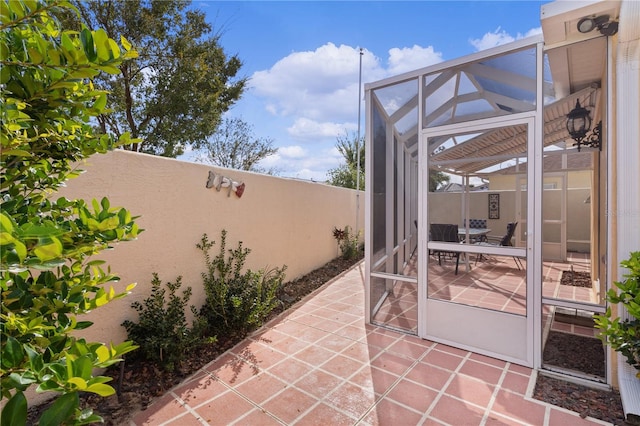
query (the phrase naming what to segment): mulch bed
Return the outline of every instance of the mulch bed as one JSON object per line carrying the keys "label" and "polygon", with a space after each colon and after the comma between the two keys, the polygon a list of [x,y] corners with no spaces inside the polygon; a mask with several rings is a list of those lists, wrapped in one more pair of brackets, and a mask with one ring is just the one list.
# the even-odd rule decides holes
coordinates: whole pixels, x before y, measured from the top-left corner
{"label": "mulch bed", "polygon": [[550,331],[545,347],[543,355],[543,363],[575,371],[589,375],[604,378],[605,356],[604,346],[601,340],[596,338],[555,331]]}
{"label": "mulch bed", "polygon": [[[81,406],[90,407],[104,419],[104,424],[114,426],[128,424],[128,418],[135,412],[144,409],[175,386],[242,340],[245,336],[231,336],[220,339],[214,344],[206,344],[185,354],[179,365],[172,371],[165,371],[153,363],[136,357],[135,352],[127,355],[125,362],[108,369],[103,375],[113,378],[110,384],[119,390],[119,394],[105,398],[92,394],[81,395]],[[362,253],[356,259],[337,258],[304,276],[292,281],[284,283],[278,294],[281,305],[273,311],[265,322],[291,307],[295,303],[330,280],[362,260]],[[29,407],[27,425],[35,425],[42,412],[48,408],[49,404],[45,403],[41,405]]]}
{"label": "mulch bed", "polygon": [[589,288],[592,287],[592,282],[591,278],[590,273],[586,272],[567,271],[563,271],[560,283],[562,285],[568,285],[572,286]]}
{"label": "mulch bed", "polygon": [[[533,398],[576,412],[582,417],[591,417],[609,422],[615,425],[629,425],[626,421],[619,392],[615,390],[596,389],[539,374],[533,394]],[[550,331],[543,351],[543,363],[550,366],[557,367],[604,379],[605,373],[605,351],[602,341],[596,338],[555,331]]]}
{"label": "mulch bed", "polygon": [[539,400],[576,412],[582,417],[591,417],[609,422],[615,425],[628,425],[625,419],[619,392],[615,390],[610,391],[595,389],[561,380],[544,376],[540,374],[537,380],[533,397]]}

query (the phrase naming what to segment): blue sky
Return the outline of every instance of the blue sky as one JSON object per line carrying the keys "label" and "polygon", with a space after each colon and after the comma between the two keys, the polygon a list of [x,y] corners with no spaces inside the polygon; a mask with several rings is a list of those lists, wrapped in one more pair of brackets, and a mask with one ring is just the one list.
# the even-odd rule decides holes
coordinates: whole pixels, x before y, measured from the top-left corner
{"label": "blue sky", "polygon": [[[540,32],[540,6],[547,1],[228,1],[194,1],[193,6],[205,12],[209,21],[220,35],[220,44],[229,55],[237,54],[244,63],[240,74],[249,78],[248,90],[226,116],[240,118],[253,126],[254,136],[272,139],[279,153],[264,160],[262,166],[276,169],[280,176],[319,181],[327,180],[327,170],[339,166],[343,160],[335,148],[337,137],[356,134],[358,119],[359,48],[363,48],[362,65],[362,80],[363,84],[476,52]],[[364,136],[364,102],[362,102],[361,135]],[[182,158],[193,159],[198,153],[189,153]]]}

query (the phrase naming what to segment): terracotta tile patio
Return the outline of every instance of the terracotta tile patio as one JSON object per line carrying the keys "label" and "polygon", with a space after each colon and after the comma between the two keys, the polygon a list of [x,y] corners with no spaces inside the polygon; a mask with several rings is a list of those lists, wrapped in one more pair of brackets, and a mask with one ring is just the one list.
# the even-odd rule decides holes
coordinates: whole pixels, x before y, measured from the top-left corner
{"label": "terracotta tile patio", "polygon": [[134,414],[131,425],[444,425],[601,425],[607,423],[591,418],[582,419],[576,413],[530,398],[535,382],[533,370],[364,323],[364,267],[362,263],[323,287],[234,348],[211,363],[143,411]]}

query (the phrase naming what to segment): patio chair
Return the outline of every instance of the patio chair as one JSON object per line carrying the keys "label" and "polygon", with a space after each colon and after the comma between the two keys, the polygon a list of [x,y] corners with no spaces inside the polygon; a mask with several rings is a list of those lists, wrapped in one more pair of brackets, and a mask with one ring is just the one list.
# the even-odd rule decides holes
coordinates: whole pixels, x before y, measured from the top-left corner
{"label": "patio chair", "polygon": [[[458,230],[458,225],[452,224],[430,224],[430,238],[432,241],[451,242],[459,243]],[[460,252],[437,250],[433,250],[430,254],[436,255],[437,253],[439,265],[442,265],[442,256],[448,255],[452,258],[456,258],[456,264],[455,273],[457,276],[459,265]]]}
{"label": "patio chair", "polygon": [[[475,243],[479,245],[492,246],[513,246],[511,241],[515,233],[518,222],[510,222],[507,226],[507,233],[502,237],[496,237],[488,236],[486,241]],[[517,256],[513,256],[514,261],[516,265],[519,270],[524,269],[524,267],[521,261]],[[480,256],[476,256],[476,264]]]}

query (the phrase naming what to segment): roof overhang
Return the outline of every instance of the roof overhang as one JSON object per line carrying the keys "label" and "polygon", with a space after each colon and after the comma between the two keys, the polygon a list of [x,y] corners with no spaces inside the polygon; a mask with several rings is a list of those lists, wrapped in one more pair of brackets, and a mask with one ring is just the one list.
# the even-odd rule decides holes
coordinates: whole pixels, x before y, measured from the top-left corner
{"label": "roof overhang", "polygon": [[546,48],[552,48],[602,36],[597,29],[587,33],[580,33],[577,28],[578,23],[582,18],[609,15],[610,20],[618,21],[620,11],[621,1],[615,0],[579,1],[565,1],[567,0],[548,3],[541,6],[541,24]]}
{"label": "roof overhang", "polygon": [[[585,33],[579,32],[577,26],[581,19],[609,15],[609,21],[617,21],[619,18],[621,2],[616,0],[601,0],[597,1],[558,1],[541,5],[541,24],[543,32],[545,51],[547,52],[557,98],[563,97],[587,87],[602,77],[607,58],[607,38],[602,35],[598,29]],[[579,43],[591,40],[591,43]]]}

